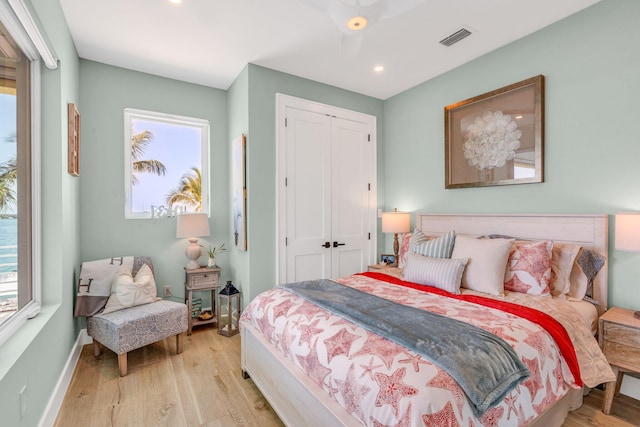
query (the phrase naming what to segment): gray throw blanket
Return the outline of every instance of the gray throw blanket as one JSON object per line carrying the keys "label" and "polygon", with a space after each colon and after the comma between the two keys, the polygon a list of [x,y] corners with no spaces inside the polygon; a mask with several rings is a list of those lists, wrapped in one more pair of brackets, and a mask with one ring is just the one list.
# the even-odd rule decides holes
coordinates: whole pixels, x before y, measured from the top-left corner
{"label": "gray throw blanket", "polygon": [[531,374],[511,347],[503,340],[495,335],[473,325],[420,309],[404,305],[328,280],[315,280],[282,285],[280,287],[301,297],[374,333],[412,350],[447,372],[463,389],[475,413],[479,417],[490,407],[498,403],[522,380]]}

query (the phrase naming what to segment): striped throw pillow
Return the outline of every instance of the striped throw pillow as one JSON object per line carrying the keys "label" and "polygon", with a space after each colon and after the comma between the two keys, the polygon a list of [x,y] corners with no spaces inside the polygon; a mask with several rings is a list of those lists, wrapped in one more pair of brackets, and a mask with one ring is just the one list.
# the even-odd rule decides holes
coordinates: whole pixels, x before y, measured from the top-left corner
{"label": "striped throw pillow", "polygon": [[[451,231],[437,238],[424,241],[416,239],[416,243],[411,246],[411,252],[430,257],[441,258],[450,258],[455,244],[455,231],[451,229]],[[420,232],[423,237],[424,234]],[[412,240],[413,242],[413,235]]]}
{"label": "striped throw pillow", "polygon": [[423,256],[413,253],[408,253],[404,273],[404,280],[419,284],[433,286],[454,294],[459,294],[463,272],[468,260],[467,258],[459,259],[436,258]]}

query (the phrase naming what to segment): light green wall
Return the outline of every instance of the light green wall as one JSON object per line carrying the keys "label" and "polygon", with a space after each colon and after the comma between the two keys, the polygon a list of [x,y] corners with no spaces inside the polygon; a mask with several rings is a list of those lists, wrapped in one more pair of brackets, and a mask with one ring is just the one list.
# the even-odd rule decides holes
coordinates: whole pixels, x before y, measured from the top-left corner
{"label": "light green wall", "polygon": [[[248,137],[249,125],[249,97],[248,90],[249,66],[246,66],[234,81],[228,92],[228,124],[229,133],[227,139],[227,143],[230,148],[231,141],[242,134]],[[250,270],[250,251],[239,251],[234,244],[234,235],[233,220],[230,215],[228,243],[230,260],[230,278],[233,278],[234,285],[243,292],[244,298],[242,302],[245,306],[250,302],[249,298]],[[231,209],[233,196],[230,181],[228,204],[229,210]],[[231,164],[231,150],[229,150],[228,162]]]}
{"label": "light green wall", "polygon": [[[42,195],[42,289],[43,307],[42,312],[23,327],[0,347],[0,424],[8,426],[35,426],[39,422],[73,346],[76,337],[75,322],[72,315],[74,279],[79,257],[79,227],[78,218],[79,196],[79,179],[67,174],[67,102],[79,104],[78,59],[58,1],[45,0],[26,0],[27,6],[40,17],[39,22],[59,61],[59,68],[55,70],[42,69],[42,164],[41,173]],[[20,420],[18,392],[27,386],[27,413],[24,419]]]}
{"label": "light green wall", "polygon": [[[387,160],[384,186],[395,189],[387,195],[387,206],[396,206],[413,211],[442,212],[491,212],[594,213],[612,214],[622,210],[640,210],[640,199],[638,195],[640,144],[635,124],[640,114],[637,98],[640,91],[640,35],[635,29],[640,12],[640,2],[633,0],[606,0],[569,18],[385,101],[385,156]],[[545,183],[535,184],[444,190],[444,107],[445,106],[539,74],[546,76]],[[640,295],[637,291],[639,256],[614,251],[610,238],[609,305],[640,309]],[[613,236],[613,218],[610,218],[610,235]]]}
{"label": "light green wall", "polygon": [[[248,70],[249,126],[247,143],[248,231],[248,245],[250,256],[250,282],[245,295],[245,302],[261,292],[273,287],[276,282],[276,237],[275,233],[276,215],[276,185],[275,181],[276,147],[275,135],[276,131],[276,93],[280,93],[372,115],[377,117],[378,151],[382,151],[383,115],[383,102],[377,99],[258,66],[250,64]],[[378,182],[382,181],[383,163],[378,164]],[[378,196],[381,204],[382,192]]]}
{"label": "light green wall", "polygon": [[[124,108],[134,108],[209,120],[210,128],[211,206],[210,237],[199,239],[202,246],[218,245],[224,241],[229,246],[229,152],[227,140],[227,95],[225,91],[150,75],[86,60],[80,60],[80,83],[82,106],[81,186],[80,191],[81,261],[124,255],[147,255],[153,258],[157,284],[160,296],[164,286],[171,286],[175,299],[184,301],[184,272],[186,239],[175,239],[176,218],[150,219],[124,219]],[[224,254],[216,260],[223,269],[222,280],[228,277],[228,257]]]}

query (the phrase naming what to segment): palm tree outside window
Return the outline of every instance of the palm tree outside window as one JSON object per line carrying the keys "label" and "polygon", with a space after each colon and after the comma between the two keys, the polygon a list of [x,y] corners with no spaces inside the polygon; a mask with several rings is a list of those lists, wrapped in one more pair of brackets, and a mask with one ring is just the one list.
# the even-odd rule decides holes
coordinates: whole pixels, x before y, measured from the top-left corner
{"label": "palm tree outside window", "polygon": [[173,216],[178,213],[200,212],[209,214],[209,177],[209,126],[208,121],[199,119],[139,110],[125,109],[125,165],[126,197],[125,218],[156,218]]}

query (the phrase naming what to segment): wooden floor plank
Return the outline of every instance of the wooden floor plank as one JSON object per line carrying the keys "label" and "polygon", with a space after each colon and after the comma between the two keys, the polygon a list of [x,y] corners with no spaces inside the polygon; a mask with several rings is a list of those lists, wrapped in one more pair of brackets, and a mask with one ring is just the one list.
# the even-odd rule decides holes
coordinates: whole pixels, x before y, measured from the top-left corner
{"label": "wooden floor plank", "polygon": [[[273,410],[252,381],[243,379],[240,364],[240,334],[229,338],[218,335],[215,328],[207,326],[194,329],[192,336],[184,336],[184,352],[176,355],[175,338],[170,338],[131,352],[128,359],[129,375],[119,378],[116,354],[105,348],[99,358],[94,358],[91,344],[84,347],[54,427],[80,426],[97,427],[130,426],[171,426],[205,426],[209,427],[246,426],[270,427],[283,425]],[[615,398],[610,416],[601,412],[603,392],[596,389],[586,396],[582,407],[570,413],[563,427],[627,427],[640,425],[640,401],[622,395]]]}

